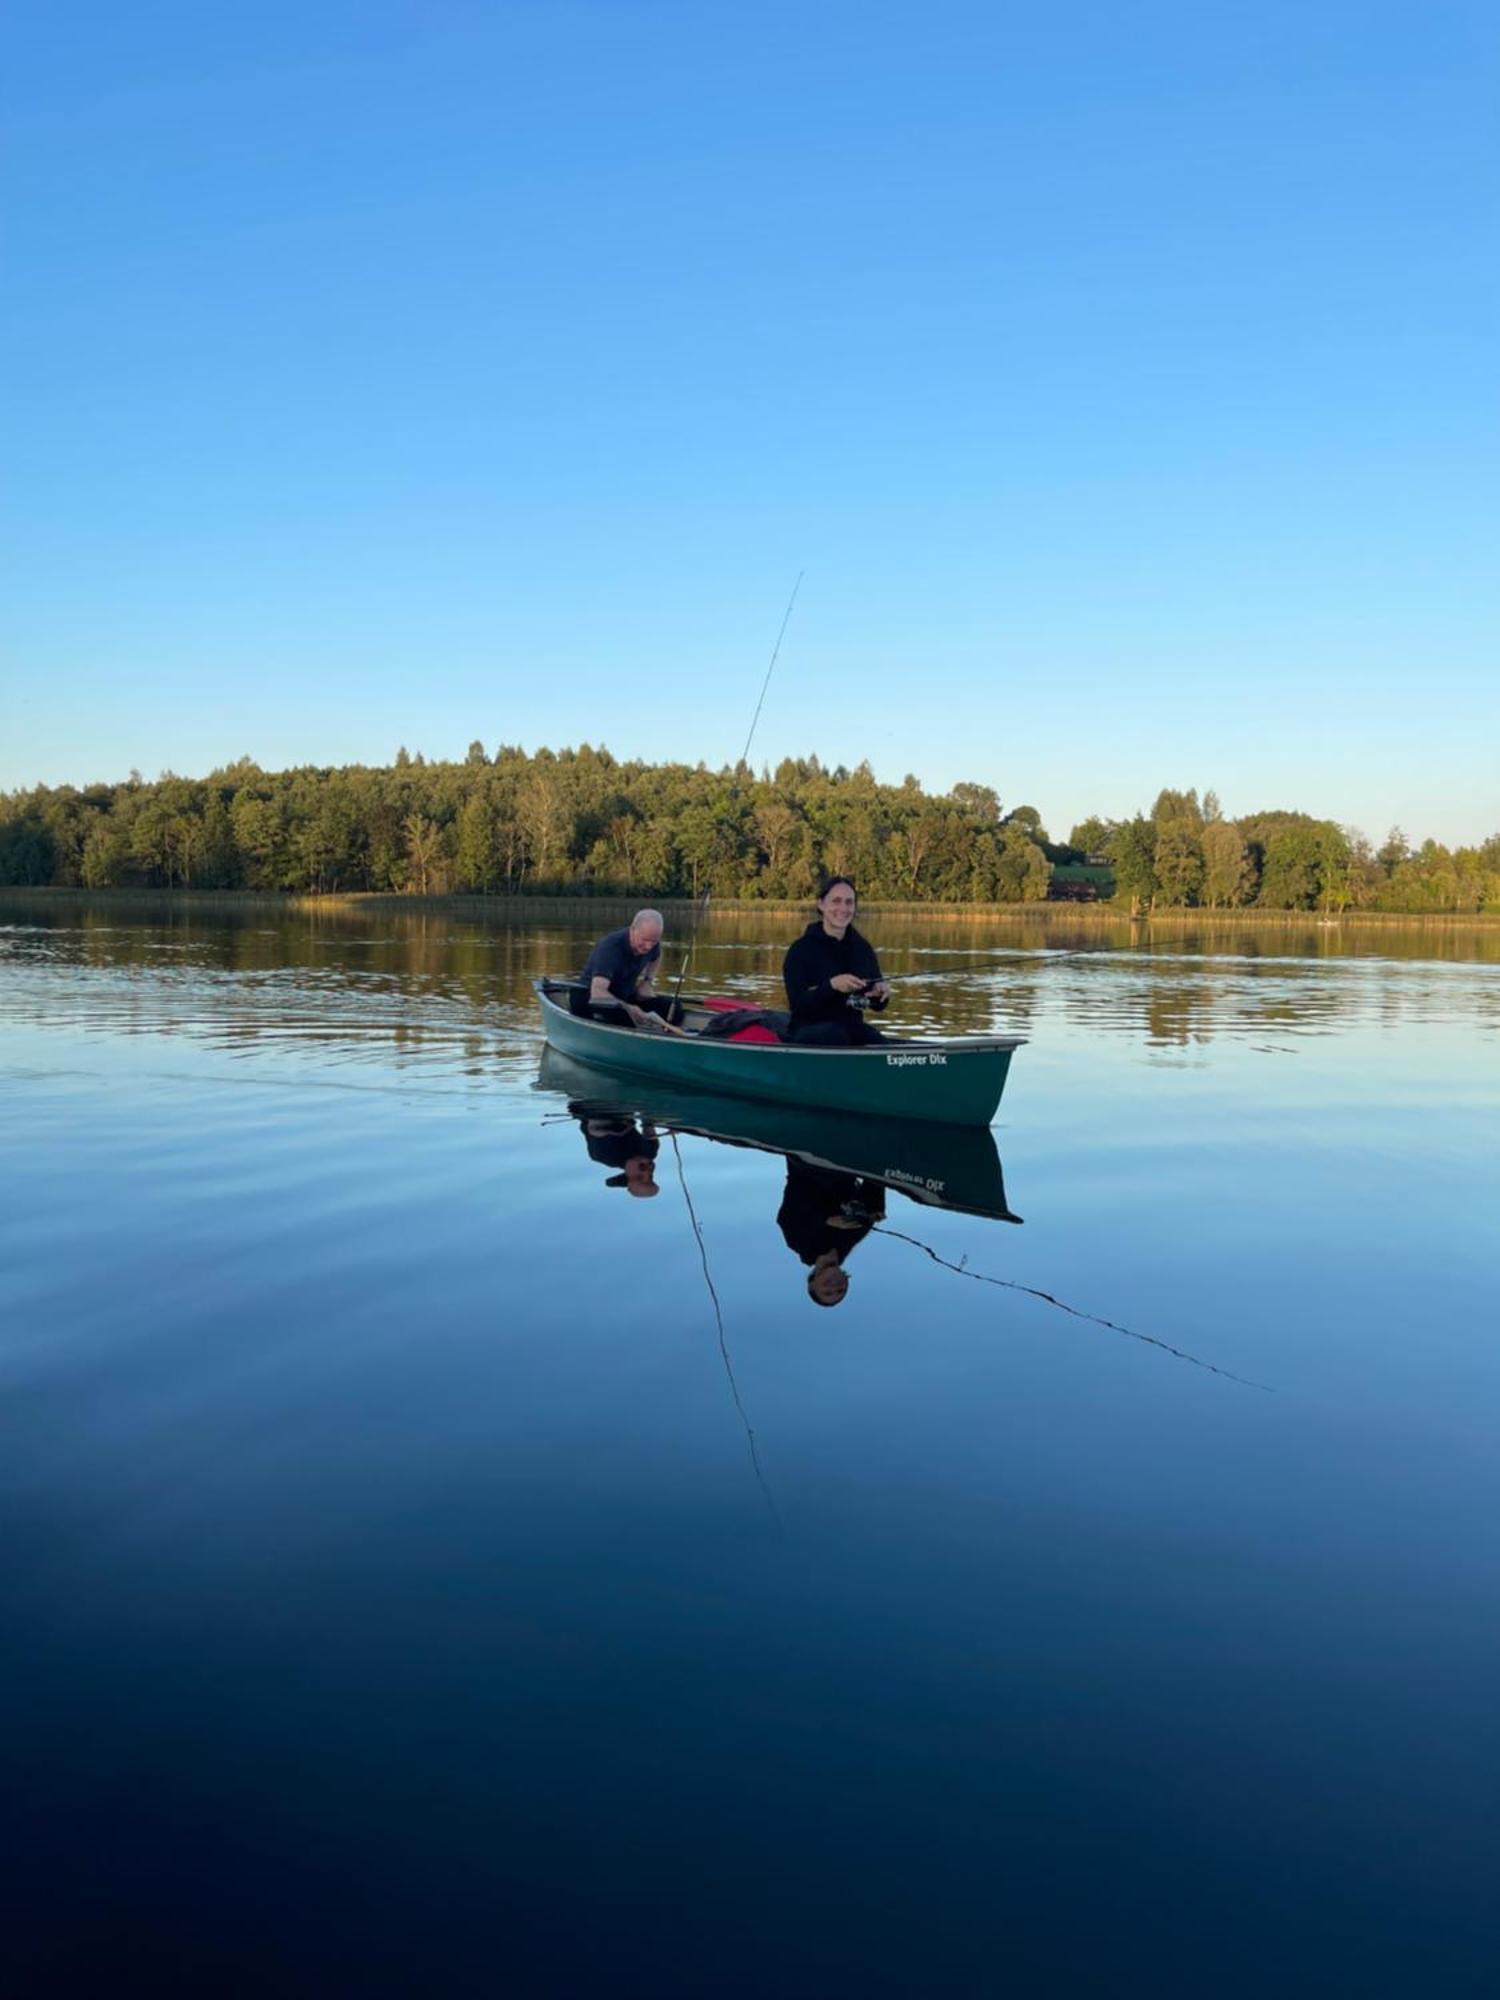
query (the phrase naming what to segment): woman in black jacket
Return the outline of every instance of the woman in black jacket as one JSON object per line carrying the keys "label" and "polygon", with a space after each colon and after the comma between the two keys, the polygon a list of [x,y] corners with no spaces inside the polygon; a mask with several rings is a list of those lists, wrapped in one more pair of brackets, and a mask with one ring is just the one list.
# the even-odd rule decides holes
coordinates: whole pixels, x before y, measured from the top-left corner
{"label": "woman in black jacket", "polygon": [[885,1008],[889,993],[872,946],[853,924],[857,898],[850,878],[838,875],[826,882],[817,900],[819,917],[789,949],[784,964],[784,980],[792,1015],[791,1042],[829,1046],[852,1046],[884,1040],[851,1001],[857,994],[878,1011]]}

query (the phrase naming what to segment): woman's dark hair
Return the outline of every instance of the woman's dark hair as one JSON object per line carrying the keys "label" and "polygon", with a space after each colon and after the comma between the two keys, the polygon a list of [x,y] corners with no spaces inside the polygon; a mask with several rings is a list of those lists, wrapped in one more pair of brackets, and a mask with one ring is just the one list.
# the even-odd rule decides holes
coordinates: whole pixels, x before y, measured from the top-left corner
{"label": "woman's dark hair", "polygon": [[858,893],[857,888],[852,878],[842,874],[836,874],[823,880],[817,892],[817,901],[821,902],[835,886],[842,884],[848,887],[857,897]]}

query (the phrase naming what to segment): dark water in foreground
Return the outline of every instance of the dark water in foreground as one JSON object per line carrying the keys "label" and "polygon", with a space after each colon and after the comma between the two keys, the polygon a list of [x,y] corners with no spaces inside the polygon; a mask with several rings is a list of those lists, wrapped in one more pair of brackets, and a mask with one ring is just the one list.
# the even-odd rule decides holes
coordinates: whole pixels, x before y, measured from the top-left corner
{"label": "dark water in foreground", "polygon": [[[484,928],[445,917],[133,922],[116,911],[0,907],[0,1376],[6,1992],[774,1994],[1486,1994],[1500,1981],[1500,1464],[1497,1460],[1500,966],[1393,933],[1355,958],[1318,930],[1126,948],[999,929],[872,926],[903,986],[893,1025],[1024,1031],[996,1132],[1009,1222],[790,1168],[758,1129],[733,1146],[656,1122],[651,1199],[614,1185],[639,1123],[540,1086],[532,974],[578,963],[587,934],[554,920]],[[699,942],[705,985],[768,997],[777,956],[739,919]],[[834,1311],[809,1301],[803,1251],[833,1231],[850,1285]]]}

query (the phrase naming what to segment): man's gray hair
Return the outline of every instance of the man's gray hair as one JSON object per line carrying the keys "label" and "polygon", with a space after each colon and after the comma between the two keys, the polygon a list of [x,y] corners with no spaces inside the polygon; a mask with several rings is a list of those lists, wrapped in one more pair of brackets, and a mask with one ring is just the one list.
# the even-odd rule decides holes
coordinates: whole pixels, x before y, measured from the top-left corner
{"label": "man's gray hair", "polygon": [[664,918],[659,911],[652,909],[644,909],[637,912],[632,920],[631,928],[648,923],[654,924],[659,930],[664,931],[665,927]]}

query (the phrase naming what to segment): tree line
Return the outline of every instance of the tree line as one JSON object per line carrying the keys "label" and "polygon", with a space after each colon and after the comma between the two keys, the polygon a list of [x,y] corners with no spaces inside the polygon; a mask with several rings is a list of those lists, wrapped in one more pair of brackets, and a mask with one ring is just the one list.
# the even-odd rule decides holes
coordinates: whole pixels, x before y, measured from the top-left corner
{"label": "tree line", "polygon": [[1500,833],[1475,846],[1449,849],[1430,839],[1415,848],[1397,826],[1377,850],[1360,831],[1296,811],[1276,810],[1227,819],[1214,792],[1162,790],[1151,811],[1125,821],[1087,820],[1072,830],[1072,842],[1109,859],[1117,898],[1137,907],[1257,908],[1335,913],[1356,910],[1426,914],[1460,914],[1500,910]]}
{"label": "tree line", "polygon": [[619,761],[603,748],[525,751],[502,744],[492,757],[477,740],[462,762],[432,762],[401,749],[393,765],[263,771],[248,757],[198,780],[166,774],[154,782],[35,789],[0,797],[0,883],[53,886],[506,894],[605,894],[801,900],[824,871],[849,872],[868,898],[965,902],[1045,900],[1053,866],[1037,813],[1025,807],[1004,814],[992,789],[971,783],[932,797],[910,776],[898,787],[878,783],[868,767],[826,769],[816,757],[785,760],[773,771]]}
{"label": "tree line", "polygon": [[1359,834],[1298,812],[1268,812],[1228,821],[1212,793],[1162,791],[1149,815],[1083,821],[1064,843],[1052,843],[1033,807],[1004,808],[994,789],[973,781],[930,794],[910,775],[899,786],[878,783],[868,765],[825,767],[816,756],[783,760],[774,771],[620,761],[603,748],[526,751],[502,744],[491,756],[477,740],[461,762],[430,761],[401,749],[391,766],[304,767],[268,773],[247,757],[203,777],[30,789],[0,796],[0,885],[309,892],[547,894],[805,900],[825,871],[851,874],[868,900],[946,903],[1037,903],[1069,886],[1146,907],[1441,911],[1500,910],[1500,835],[1475,848],[1410,847],[1398,831],[1376,852]]}

